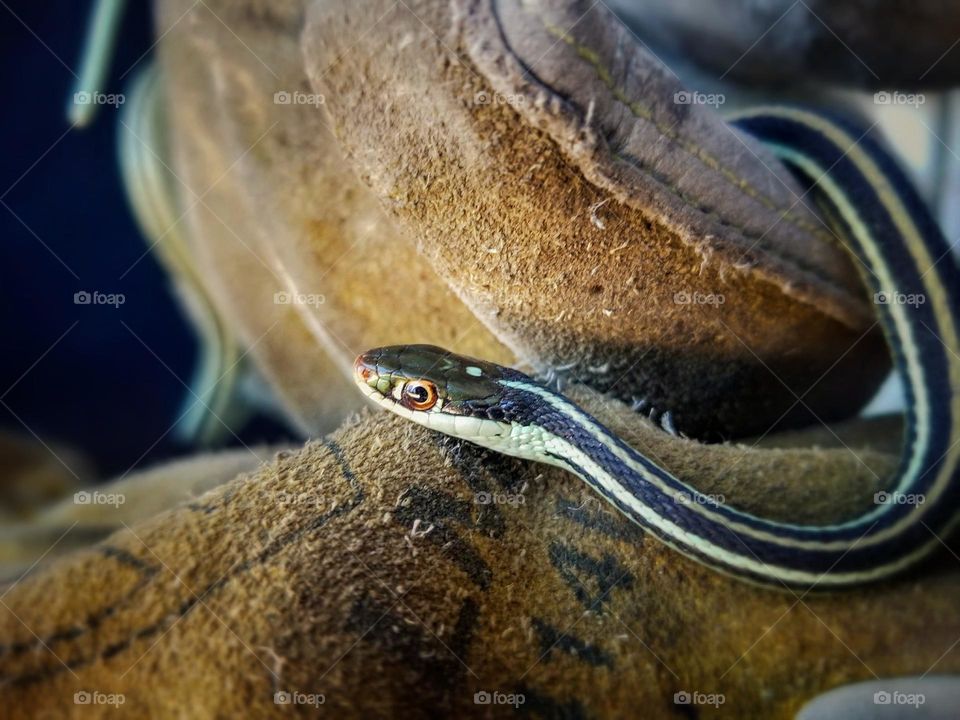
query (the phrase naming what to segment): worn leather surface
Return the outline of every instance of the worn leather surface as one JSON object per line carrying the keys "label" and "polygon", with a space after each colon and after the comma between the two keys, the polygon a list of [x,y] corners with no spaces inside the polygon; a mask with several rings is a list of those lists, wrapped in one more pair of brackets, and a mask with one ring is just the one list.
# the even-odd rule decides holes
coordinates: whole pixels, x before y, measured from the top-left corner
{"label": "worn leather surface", "polygon": [[[869,505],[898,460],[900,427],[888,421],[767,435],[770,426],[795,400],[766,368],[773,370],[823,419],[855,408],[883,374],[887,362],[852,267],[768,156],[703,108],[674,106],[675,81],[599,5],[577,24],[588,4],[455,2],[169,2],[157,4],[176,172],[186,183],[181,200],[196,257],[219,305],[292,416],[316,438],[361,402],[345,376],[350,355],[374,344],[417,340],[540,368],[576,363],[567,373],[600,386],[623,356],[637,363],[624,376],[692,427],[707,428],[715,415],[726,429],[758,436],[742,445],[708,445],[667,435],[617,401],[571,386],[573,396],[639,448],[702,490],[753,512],[800,522],[837,521]],[[0,692],[7,717],[117,716],[112,705],[74,704],[75,692],[122,694],[130,716],[261,717],[316,714],[312,706],[275,704],[277,691],[345,717],[506,717],[513,708],[474,703],[477,692],[524,695],[523,711],[534,717],[789,717],[820,692],[870,678],[960,671],[957,560],[946,549],[915,573],[886,584],[840,595],[796,595],[760,589],[709,571],[647,537],[566,472],[493,455],[378,412],[363,411],[334,432],[221,485],[215,466],[171,466],[125,487],[159,515],[122,518],[106,509],[96,518],[117,533],[59,558],[56,550],[0,591]],[[276,92],[323,95],[322,104],[272,103]],[[682,692],[724,697],[722,706],[676,704]],[[679,304],[680,293],[724,296],[723,304]],[[323,302],[276,303],[276,292],[323,296]],[[176,488],[212,490],[178,505]],[[61,508],[50,528],[77,519]]]}
{"label": "worn leather surface", "polygon": [[[712,108],[674,103],[683,86],[600,3],[477,1],[394,4],[371,2],[314,2],[303,37],[308,72],[316,92],[324,92],[335,132],[352,166],[421,251],[422,256],[500,339],[536,369],[554,369],[625,399],[641,398],[675,413],[679,427],[696,435],[763,432],[780,417],[787,422],[842,416],[863,401],[888,366],[872,312],[844,250],[801,200],[801,191],[758,145],[732,131]],[[382,21],[367,33],[371,16]]]}
{"label": "worn leather surface", "polygon": [[[598,4],[577,26],[576,47],[554,37],[555,27],[573,26],[581,6],[430,2],[414,6],[318,2],[309,27],[304,3],[197,6],[172,1],[160,4],[159,28],[170,28],[160,49],[170,95],[172,165],[187,187],[181,199],[197,262],[219,306],[283,401],[307,433],[330,429],[357,401],[343,381],[352,356],[372,345],[423,340],[503,362],[519,360],[536,370],[562,369],[570,378],[672,411],[688,433],[729,436],[762,432],[781,416],[786,423],[845,415],[867,398],[886,368],[886,356],[852,266],[818,218],[805,208],[796,185],[751,141],[732,132],[709,107],[673,104],[680,85]],[[511,17],[509,47],[501,36],[494,9]],[[536,78],[518,74],[517,65],[542,56]],[[302,302],[275,304],[277,292]],[[620,57],[610,77],[602,63]],[[273,103],[275,93],[285,93],[291,104]]]}
{"label": "worn leather surface", "polygon": [[[274,454],[278,448],[256,446],[215,452],[199,453],[144,469],[131,470],[104,483],[93,483],[89,477],[84,485],[77,479],[57,487],[57,493],[50,492],[46,503],[37,503],[29,517],[7,520],[0,529],[0,578],[15,578],[29,570],[38,562],[51,560],[103,539],[118,529],[150,517],[179,504],[191,502],[200,495],[236,477],[239,473],[253,470]],[[45,487],[37,480],[42,478],[35,469],[28,473],[10,472],[4,477],[8,495],[0,500],[0,511],[18,506],[19,497]],[[9,453],[1,452],[0,463],[8,466]]]}
{"label": "worn leather surface", "polygon": [[[383,412],[366,411],[331,436],[275,458],[259,469],[153,519],[136,522],[93,547],[42,565],[2,595],[0,673],[5,717],[115,717],[110,705],[72,705],[74,692],[121,694],[129,716],[173,716],[188,707],[191,717],[282,717],[315,712],[311,706],[274,705],[276,691],[324,698],[323,712],[343,717],[507,717],[510,707],[474,704],[477,692],[524,695],[523,711],[533,717],[610,718],[641,715],[652,718],[690,717],[790,718],[806,700],[830,688],[876,677],[958,672],[960,563],[945,551],[915,574],[887,584],[836,595],[803,595],[759,589],[705,569],[652,539],[602,503],[584,484],[564,471],[505,458],[443,437]],[[896,462],[888,441],[874,436],[875,447],[776,450],[700,444],[671,437],[616,403],[576,392],[585,407],[677,473],[730,503],[779,517],[835,521],[861,509]],[[673,696],[683,692],[723,696],[722,707],[677,705]]]}
{"label": "worn leather surface", "polygon": [[[331,430],[360,400],[345,379],[351,362],[359,352],[377,344],[425,341],[509,363],[514,357],[491,336],[436,275],[429,263],[417,261],[414,246],[400,236],[369,191],[345,168],[342,154],[330,131],[321,100],[306,105],[298,98],[310,93],[299,47],[304,2],[238,3],[222,1],[199,4],[177,1],[157,3],[159,29],[169,29],[158,49],[167,84],[172,166],[180,179],[182,213],[196,261],[220,311],[240,336],[249,355],[305,433]],[[290,102],[284,105],[275,94],[285,93]]]}

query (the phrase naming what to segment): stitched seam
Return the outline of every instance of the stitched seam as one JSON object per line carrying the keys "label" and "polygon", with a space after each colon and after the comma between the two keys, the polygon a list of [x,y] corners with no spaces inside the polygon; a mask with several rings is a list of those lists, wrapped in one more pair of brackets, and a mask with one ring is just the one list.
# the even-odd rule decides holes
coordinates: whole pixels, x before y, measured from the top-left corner
{"label": "stitched seam", "polygon": [[[129,649],[136,640],[154,635],[167,625],[173,614],[175,623],[189,615],[202,600],[234,579],[254,568],[263,566],[306,535],[322,528],[330,521],[353,510],[363,502],[365,495],[342,448],[336,441],[324,438],[321,442],[339,467],[342,477],[354,491],[353,497],[305,523],[301,527],[285,532],[247,559],[235,563],[226,573],[207,585],[200,593],[195,593],[155,622],[130,629],[126,637],[93,653],[52,666],[0,677],[0,685],[29,685],[44,681],[65,671],[72,671],[112,657]],[[113,615],[118,608],[129,604],[157,571],[156,566],[146,565],[140,572],[146,573],[135,588],[118,601],[99,611],[107,617]],[[81,635],[93,630],[94,626],[89,621],[76,624],[72,629],[81,629]],[[107,545],[102,551],[112,554],[124,551]],[[52,643],[58,632],[47,638]],[[74,637],[64,640],[73,644]],[[40,643],[47,644],[38,637]]]}
{"label": "stitched seam", "polygon": [[[792,264],[795,268],[812,274],[821,284],[843,296],[849,296],[849,290],[842,284],[825,276],[820,266],[812,266],[803,258],[791,254],[781,247],[772,252],[774,247],[764,239],[769,230],[761,234],[750,230],[725,218],[716,210],[702,203],[699,198],[688,197],[668,180],[657,175],[654,170],[644,167],[639,160],[611,148],[610,152],[614,159],[630,164],[632,169],[656,183],[659,188],[678,197],[685,207],[700,213],[720,226],[729,228],[737,232],[743,237],[754,241],[754,245]],[[497,10],[497,0],[492,0],[490,7],[501,40],[510,55],[543,87],[550,87],[530,69],[526,67],[511,46],[504,32]],[[779,222],[784,219],[787,210],[777,207],[780,212]],[[570,103],[569,98],[564,97],[555,90],[550,90],[557,96]],[[751,248],[741,253],[741,260],[750,252]]]}
{"label": "stitched seam", "polygon": [[[598,54],[591,48],[578,42],[566,32],[551,24],[541,15],[533,13],[550,34],[571,46],[580,58],[592,66],[598,77],[611,92],[615,99],[630,111],[632,115],[650,123],[664,136],[674,141],[678,146],[716,172],[746,195],[770,210],[783,213],[781,217],[795,226],[832,243],[832,238],[819,227],[798,215],[789,208],[785,209],[758,190],[748,181],[727,168],[715,157],[700,146],[676,132],[670,127],[657,120],[650,109],[638,101],[631,99],[624,90],[616,84],[611,73],[602,63]],[[732,228],[737,226],[728,223]]]}
{"label": "stitched seam", "polygon": [[[668,182],[655,176],[651,170],[641,167],[637,160],[611,150],[614,159],[629,163],[633,169],[657,183],[659,187],[673,193],[683,201],[686,207],[716,219],[717,223],[735,230],[748,239],[753,239],[760,248],[768,251],[772,250],[770,244],[763,241],[763,236],[752,235],[745,229],[722,217],[714,210],[686,197]],[[809,268],[801,258],[791,256],[779,247],[775,254],[799,269],[808,272],[814,276],[815,280],[825,288],[834,291],[841,297],[852,297],[848,287],[840,282],[826,277],[821,267]],[[488,0],[501,41],[509,54],[521,67],[525,67],[522,60],[510,46],[497,12],[497,0]],[[563,99],[563,96],[542,80],[537,80],[540,85],[548,89],[556,96]],[[833,313],[827,313],[845,325],[857,324],[856,320],[844,320]],[[810,298],[800,299],[804,302],[819,308],[819,303]],[[784,208],[776,207],[782,213],[777,222],[783,219],[785,212]],[[850,310],[843,310],[841,314],[850,317]],[[852,311],[853,317],[859,317],[860,313]],[[778,284],[794,284],[787,281],[782,281]],[[532,77],[536,78],[536,74],[528,70]]]}

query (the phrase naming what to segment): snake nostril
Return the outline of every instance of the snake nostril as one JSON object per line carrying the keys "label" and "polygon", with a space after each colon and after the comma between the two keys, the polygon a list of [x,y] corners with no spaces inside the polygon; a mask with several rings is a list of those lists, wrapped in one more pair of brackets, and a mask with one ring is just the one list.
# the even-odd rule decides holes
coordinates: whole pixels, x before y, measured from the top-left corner
{"label": "snake nostril", "polygon": [[357,377],[361,379],[365,382],[369,382],[374,373],[373,369],[367,361],[365,355],[359,355],[354,362],[354,371]]}

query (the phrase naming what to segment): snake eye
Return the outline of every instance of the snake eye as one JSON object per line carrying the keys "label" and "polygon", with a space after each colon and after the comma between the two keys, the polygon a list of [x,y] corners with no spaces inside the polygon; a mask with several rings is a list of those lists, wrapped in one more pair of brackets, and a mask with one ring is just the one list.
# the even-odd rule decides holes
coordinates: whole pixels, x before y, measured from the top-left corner
{"label": "snake eye", "polygon": [[437,393],[436,386],[431,382],[424,380],[409,381],[404,388],[403,395],[403,404],[412,410],[425,411],[433,407],[437,401]]}

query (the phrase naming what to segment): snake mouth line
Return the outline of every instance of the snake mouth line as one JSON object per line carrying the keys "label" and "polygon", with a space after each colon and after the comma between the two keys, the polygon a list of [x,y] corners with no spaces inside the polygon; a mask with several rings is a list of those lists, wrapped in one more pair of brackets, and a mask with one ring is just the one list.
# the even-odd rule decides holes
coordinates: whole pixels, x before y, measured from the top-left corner
{"label": "snake mouth line", "polygon": [[[397,378],[390,373],[382,374],[371,352],[358,357],[354,364],[354,382],[363,394],[376,405],[427,428],[470,441],[483,444],[495,444],[498,440],[510,437],[513,428],[511,423],[483,418],[457,412],[444,412],[438,409],[446,403],[440,402],[427,408],[411,408],[399,399],[404,388],[422,381],[413,376]],[[385,392],[382,383],[386,379],[391,388]]]}
{"label": "snake mouth line", "polygon": [[394,413],[405,419],[430,428],[430,413],[415,413],[402,406],[389,396],[384,394],[368,384],[367,380],[358,370],[354,378],[355,383],[365,397],[378,406]]}
{"label": "snake mouth line", "polygon": [[396,412],[406,418],[410,418],[411,412],[396,403],[389,397],[378,390],[368,385],[366,381],[360,377],[356,377],[355,382],[363,394],[369,399],[376,404]]}

